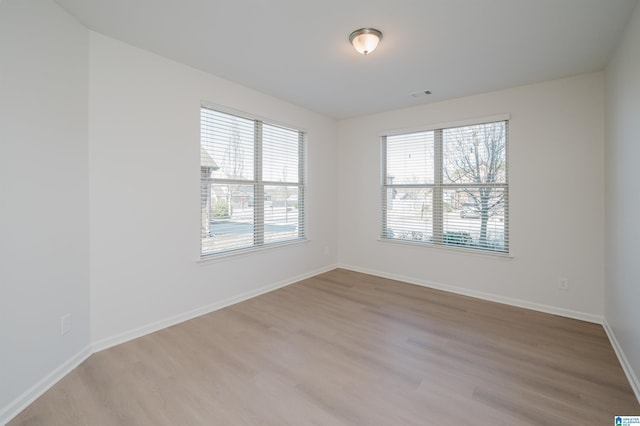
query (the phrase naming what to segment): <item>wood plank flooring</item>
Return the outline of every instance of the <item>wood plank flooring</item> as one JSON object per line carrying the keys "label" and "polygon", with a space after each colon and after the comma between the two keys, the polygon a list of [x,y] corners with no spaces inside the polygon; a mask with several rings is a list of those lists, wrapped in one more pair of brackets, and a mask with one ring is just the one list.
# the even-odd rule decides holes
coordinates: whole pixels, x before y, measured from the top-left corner
{"label": "wood plank flooring", "polygon": [[338,269],[95,354],[15,418],[9,425],[446,425],[610,425],[614,415],[640,415],[640,409],[602,326],[429,289],[359,273]]}

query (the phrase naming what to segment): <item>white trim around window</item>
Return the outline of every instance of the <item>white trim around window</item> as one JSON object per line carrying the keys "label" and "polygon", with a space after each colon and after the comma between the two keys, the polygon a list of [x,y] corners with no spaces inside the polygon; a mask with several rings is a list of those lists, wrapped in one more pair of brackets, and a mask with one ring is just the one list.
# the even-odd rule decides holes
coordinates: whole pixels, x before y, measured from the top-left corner
{"label": "white trim around window", "polygon": [[201,204],[201,259],[244,252],[291,242],[306,240],[305,215],[305,132],[245,115],[216,110],[204,105],[200,108],[201,130],[200,142]]}
{"label": "white trim around window", "polygon": [[503,115],[408,130],[387,132],[381,136],[381,240],[464,250],[508,256],[509,252],[509,211],[508,152],[509,119]]}

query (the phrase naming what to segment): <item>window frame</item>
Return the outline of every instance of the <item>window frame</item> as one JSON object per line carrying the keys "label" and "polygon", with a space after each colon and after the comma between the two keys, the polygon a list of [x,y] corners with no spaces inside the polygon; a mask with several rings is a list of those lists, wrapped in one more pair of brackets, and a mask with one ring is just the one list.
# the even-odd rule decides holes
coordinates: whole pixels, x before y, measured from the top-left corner
{"label": "window frame", "polygon": [[[201,206],[202,208],[202,189],[204,184],[216,185],[236,185],[253,186],[253,219],[252,244],[240,247],[209,252],[204,251],[203,209],[201,209],[200,244],[200,261],[208,261],[235,255],[244,254],[271,249],[276,247],[307,242],[306,197],[306,169],[307,133],[304,129],[240,111],[218,105],[202,102],[199,109],[200,125],[200,136],[199,143],[201,150],[204,149],[202,133],[203,126],[202,117],[203,109],[253,122],[254,130],[253,163],[253,176],[251,180],[205,177],[203,173],[201,164],[200,190]],[[296,132],[298,136],[297,152],[298,168],[298,182],[268,181],[263,179],[263,134],[262,130],[265,125]],[[265,212],[265,188],[270,186],[298,186],[298,192],[298,208],[297,231],[297,237],[270,242],[265,242],[265,223],[267,223]]]}
{"label": "window frame", "polygon": [[[501,114],[468,120],[443,123],[406,129],[387,131],[380,133],[380,165],[381,209],[379,241],[449,250],[454,250],[477,255],[485,255],[510,258],[512,250],[510,241],[509,188],[509,148],[510,114]],[[505,170],[505,178],[504,183],[444,183],[444,156],[443,131],[448,129],[478,125],[495,123],[505,121],[505,144],[504,148]],[[443,241],[444,229],[444,205],[443,194],[448,189],[476,188],[489,187],[502,189],[504,200],[504,240],[505,250],[495,250],[485,247],[477,247],[447,243]],[[433,132],[434,145],[433,150],[433,183],[413,184],[402,183],[398,184],[389,183],[387,169],[387,137],[401,136],[428,132]],[[397,238],[389,237],[388,214],[388,191],[395,188],[414,189],[432,189],[432,241],[417,240],[405,238]]]}

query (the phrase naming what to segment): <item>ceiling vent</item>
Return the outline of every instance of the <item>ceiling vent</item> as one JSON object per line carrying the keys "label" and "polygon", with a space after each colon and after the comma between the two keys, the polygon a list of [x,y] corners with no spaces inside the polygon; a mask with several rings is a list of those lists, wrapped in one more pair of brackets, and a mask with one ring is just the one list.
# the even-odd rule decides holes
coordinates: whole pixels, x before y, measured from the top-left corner
{"label": "ceiling vent", "polygon": [[414,98],[418,98],[428,96],[426,95],[430,95],[433,93],[429,90],[423,90],[419,91],[410,93],[410,96]]}

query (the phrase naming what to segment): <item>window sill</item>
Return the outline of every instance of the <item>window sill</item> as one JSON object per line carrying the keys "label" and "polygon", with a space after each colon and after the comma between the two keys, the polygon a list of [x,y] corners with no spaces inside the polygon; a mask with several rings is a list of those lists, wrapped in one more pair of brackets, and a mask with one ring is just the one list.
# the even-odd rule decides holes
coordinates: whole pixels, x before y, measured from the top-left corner
{"label": "window sill", "polygon": [[297,239],[297,240],[274,243],[266,245],[241,249],[217,254],[210,254],[196,259],[196,263],[203,264],[210,264],[233,259],[233,258],[258,254],[262,252],[290,246],[303,245],[309,243],[310,239]]}
{"label": "window sill", "polygon": [[504,253],[478,250],[476,249],[468,249],[460,247],[456,247],[418,242],[388,239],[378,238],[376,241],[387,244],[399,245],[407,247],[421,248],[443,252],[449,252],[455,254],[477,257],[501,260],[511,260],[515,258],[509,253]]}

